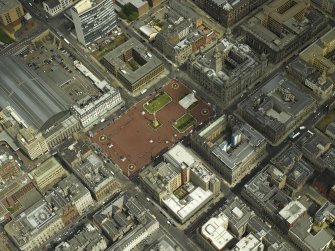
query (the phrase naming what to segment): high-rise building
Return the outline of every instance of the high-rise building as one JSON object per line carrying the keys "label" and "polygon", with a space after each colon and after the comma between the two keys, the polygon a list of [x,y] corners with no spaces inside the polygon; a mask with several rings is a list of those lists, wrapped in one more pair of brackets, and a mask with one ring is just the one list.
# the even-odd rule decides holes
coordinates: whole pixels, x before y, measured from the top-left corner
{"label": "high-rise building", "polygon": [[112,30],[116,28],[116,15],[114,11],[114,7],[113,0],[82,0],[73,6],[71,10],[73,23],[74,23],[76,36],[79,42],[86,46],[112,31]]}
{"label": "high-rise building", "polygon": [[17,141],[22,150],[26,153],[31,160],[33,160],[44,154],[49,152],[49,149],[46,141],[42,134],[35,129],[31,127],[27,128],[22,128],[17,135]]}

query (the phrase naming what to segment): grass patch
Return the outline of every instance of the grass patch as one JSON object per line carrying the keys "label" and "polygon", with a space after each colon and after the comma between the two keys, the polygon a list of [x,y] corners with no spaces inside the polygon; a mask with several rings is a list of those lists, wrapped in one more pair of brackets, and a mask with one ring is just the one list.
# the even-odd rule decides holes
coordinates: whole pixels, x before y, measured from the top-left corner
{"label": "grass patch", "polygon": [[188,193],[181,187],[180,187],[173,192],[176,197],[180,200],[184,198]]}
{"label": "grass patch", "polygon": [[130,59],[126,64],[128,67],[129,68],[133,71],[135,71],[142,66],[134,59]]}
{"label": "grass patch", "polygon": [[187,130],[191,127],[196,123],[196,120],[191,114],[187,113],[185,114],[179,118],[173,123],[173,127],[178,131],[181,133],[185,132]]}
{"label": "grass patch", "polygon": [[6,209],[12,214],[19,210],[21,208],[21,204],[18,202],[14,204],[13,207],[12,207]]}
{"label": "grass patch", "polygon": [[335,110],[331,110],[327,115],[322,118],[316,126],[320,131],[325,132],[326,130],[326,128],[330,123],[335,121]]}
{"label": "grass patch", "polygon": [[152,114],[158,111],[164,107],[169,103],[173,100],[172,99],[166,92],[163,92],[161,93],[150,100],[143,106],[145,110],[151,114]]}
{"label": "grass patch", "polygon": [[0,27],[0,41],[6,44],[9,44],[13,42],[13,41]]}
{"label": "grass patch", "polygon": [[120,45],[127,41],[126,35],[122,34],[118,36],[117,36],[114,41],[111,42],[104,45],[100,45],[99,47],[100,48],[91,54],[96,58],[96,59],[100,61],[106,53],[107,53],[113,50]]}

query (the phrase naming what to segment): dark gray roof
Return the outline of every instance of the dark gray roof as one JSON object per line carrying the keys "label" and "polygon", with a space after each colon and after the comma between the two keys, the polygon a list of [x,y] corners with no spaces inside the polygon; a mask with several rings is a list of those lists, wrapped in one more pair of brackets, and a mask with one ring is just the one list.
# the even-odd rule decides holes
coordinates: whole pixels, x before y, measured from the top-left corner
{"label": "dark gray roof", "polygon": [[27,66],[19,58],[11,56],[0,57],[0,107],[4,107],[9,105],[12,106],[27,123],[34,126],[38,129],[42,127],[42,125],[52,117],[69,108],[69,104],[59,95],[52,90],[36,73]]}
{"label": "dark gray roof", "polygon": [[56,6],[60,5],[60,2],[57,0],[46,0],[45,3],[46,4],[50,7],[48,8],[52,8],[51,9],[56,7]]}
{"label": "dark gray roof", "polygon": [[[104,60],[114,67],[119,69],[118,74],[128,81],[133,85],[137,81],[142,78],[149,73],[154,71],[158,67],[162,65],[161,60],[154,55],[149,52],[146,46],[145,46],[136,39],[132,38],[120,45],[112,51],[108,53],[104,56]],[[121,55],[132,48],[142,59],[145,63],[135,70],[134,71],[128,68],[125,63],[121,56]]]}
{"label": "dark gray roof", "polygon": [[310,75],[316,71],[317,70],[302,59],[298,58],[294,59],[289,65],[289,67],[293,68],[298,74],[304,77],[306,77]]}

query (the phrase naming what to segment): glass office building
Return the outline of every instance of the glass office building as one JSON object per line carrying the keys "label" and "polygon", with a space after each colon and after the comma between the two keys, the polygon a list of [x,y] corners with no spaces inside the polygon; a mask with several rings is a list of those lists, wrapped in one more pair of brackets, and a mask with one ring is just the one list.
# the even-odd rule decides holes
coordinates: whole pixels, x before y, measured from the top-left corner
{"label": "glass office building", "polygon": [[113,0],[82,0],[72,7],[71,12],[77,38],[79,42],[86,46],[100,38],[104,36],[116,28],[116,15],[114,9],[114,5]]}

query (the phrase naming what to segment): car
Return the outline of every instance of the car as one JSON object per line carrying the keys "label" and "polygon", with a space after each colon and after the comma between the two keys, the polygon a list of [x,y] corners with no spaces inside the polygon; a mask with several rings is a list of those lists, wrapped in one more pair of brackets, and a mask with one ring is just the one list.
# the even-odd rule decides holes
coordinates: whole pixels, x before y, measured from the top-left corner
{"label": "car", "polygon": [[152,200],[148,197],[146,197],[146,200],[148,201]]}
{"label": "car", "polygon": [[170,225],[172,225],[170,221],[168,220],[167,219],[167,224]]}

